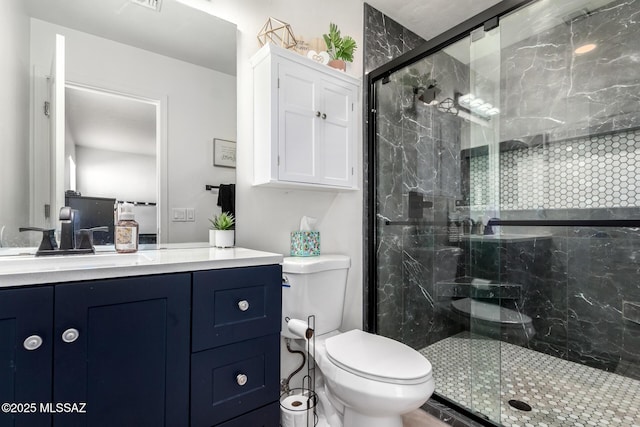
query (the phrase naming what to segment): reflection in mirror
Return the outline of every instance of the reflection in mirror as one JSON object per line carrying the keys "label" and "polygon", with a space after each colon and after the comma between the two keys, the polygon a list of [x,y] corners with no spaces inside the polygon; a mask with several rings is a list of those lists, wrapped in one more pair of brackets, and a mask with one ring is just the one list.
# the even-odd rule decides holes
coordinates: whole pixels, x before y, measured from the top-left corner
{"label": "reflection in mirror", "polygon": [[[63,192],[66,188],[65,206],[70,206],[80,212],[79,227],[92,228],[106,225],[110,227],[110,233],[95,233],[94,244],[113,244],[113,205],[127,201],[134,204],[134,213],[140,225],[140,244],[157,243],[157,193],[159,189],[157,155],[160,140],[156,131],[159,112],[159,101],[141,99],[123,94],[115,94],[98,89],[92,89],[67,83],[65,93],[65,179]],[[108,210],[111,205],[110,217]]]}
{"label": "reflection in mirror", "polygon": [[[0,17],[0,46],[5,54],[0,67],[0,78],[9,89],[0,101],[0,256],[5,248],[38,245],[38,233],[19,233],[18,228],[24,225],[59,229],[58,209],[77,200],[77,194],[87,198],[142,202],[137,217],[147,239],[161,243],[206,241],[209,217],[219,212],[216,193],[206,191],[205,186],[235,183],[235,169],[213,166],[213,138],[236,141],[236,25],[171,0],[163,0],[160,11],[142,7],[131,0],[104,0],[96,3],[79,0],[3,0],[3,12]],[[176,210],[193,209],[192,221],[174,221],[171,214]]]}

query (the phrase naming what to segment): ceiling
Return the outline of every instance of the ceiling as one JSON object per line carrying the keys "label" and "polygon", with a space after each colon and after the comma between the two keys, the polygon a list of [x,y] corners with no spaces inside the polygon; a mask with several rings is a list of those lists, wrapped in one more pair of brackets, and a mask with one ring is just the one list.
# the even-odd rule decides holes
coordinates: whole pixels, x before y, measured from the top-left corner
{"label": "ceiling", "polygon": [[104,150],[152,156],[156,156],[156,106],[151,103],[127,97],[81,88],[67,87],[65,93],[65,117],[67,134],[76,146]]}
{"label": "ceiling", "polygon": [[137,5],[128,0],[26,0],[29,14],[35,18],[126,44],[236,76],[236,25],[222,19],[192,8],[174,0],[163,0],[159,12]]}
{"label": "ceiling", "polygon": [[364,0],[369,4],[420,36],[426,40],[430,39],[448,30],[492,6],[496,4],[501,0]]}

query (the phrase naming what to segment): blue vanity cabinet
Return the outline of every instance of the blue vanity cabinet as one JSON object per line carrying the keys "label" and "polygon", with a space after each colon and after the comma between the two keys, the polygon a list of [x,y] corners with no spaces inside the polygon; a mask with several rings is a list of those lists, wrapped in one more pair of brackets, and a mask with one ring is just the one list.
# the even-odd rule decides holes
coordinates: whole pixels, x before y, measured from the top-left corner
{"label": "blue vanity cabinet", "polygon": [[191,274],[158,275],[57,285],[55,289],[55,316],[54,329],[55,343],[53,368],[54,372],[53,397],[56,402],[86,402],[86,414],[55,414],[54,425],[67,427],[78,426],[137,426],[188,426],[189,388],[189,357]]}
{"label": "blue vanity cabinet", "polygon": [[266,427],[279,427],[279,400],[281,297],[282,274],[280,265],[265,266],[197,272],[193,275],[191,386],[191,425],[195,427],[227,426]]}
{"label": "blue vanity cabinet", "polygon": [[[0,290],[0,403],[33,403],[50,401],[52,381],[51,361],[53,348],[51,321],[53,317],[53,286],[33,288]],[[0,411],[0,427],[18,427],[47,426],[51,424],[51,415],[42,413],[14,414]]]}
{"label": "blue vanity cabinet", "polygon": [[228,427],[279,427],[279,407],[281,287],[281,266],[269,265],[181,273],[83,281],[17,288],[0,289],[0,403],[37,403],[36,414],[0,414],[0,427],[111,427],[116,426],[161,427],[213,426]]}

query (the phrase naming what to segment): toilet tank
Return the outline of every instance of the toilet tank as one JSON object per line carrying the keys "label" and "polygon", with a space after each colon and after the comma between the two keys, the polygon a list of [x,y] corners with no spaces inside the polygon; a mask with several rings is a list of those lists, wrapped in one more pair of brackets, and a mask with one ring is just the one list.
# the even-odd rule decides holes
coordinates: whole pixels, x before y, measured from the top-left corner
{"label": "toilet tank", "polygon": [[348,270],[350,266],[350,257],[343,255],[322,255],[313,257],[285,257],[283,261],[283,275],[285,280],[282,290],[282,335],[286,337],[297,338],[288,331],[285,318],[296,319],[306,321],[310,315],[315,315],[315,335],[321,335],[339,329],[341,325],[343,311]]}

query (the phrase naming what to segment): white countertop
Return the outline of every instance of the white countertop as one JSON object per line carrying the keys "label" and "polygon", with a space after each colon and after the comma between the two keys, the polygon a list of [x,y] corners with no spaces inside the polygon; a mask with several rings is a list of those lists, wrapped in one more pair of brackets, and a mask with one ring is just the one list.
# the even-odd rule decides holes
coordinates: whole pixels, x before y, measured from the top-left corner
{"label": "white countertop", "polygon": [[6,287],[66,282],[182,272],[263,265],[282,264],[283,255],[242,248],[212,248],[195,245],[167,245],[162,249],[144,250],[131,254],[120,254],[113,252],[98,252],[94,255],[74,255],[37,257],[30,255],[4,256],[0,258],[0,287]]}

